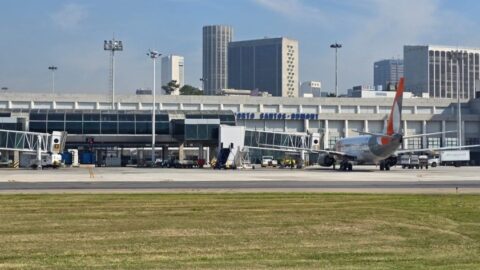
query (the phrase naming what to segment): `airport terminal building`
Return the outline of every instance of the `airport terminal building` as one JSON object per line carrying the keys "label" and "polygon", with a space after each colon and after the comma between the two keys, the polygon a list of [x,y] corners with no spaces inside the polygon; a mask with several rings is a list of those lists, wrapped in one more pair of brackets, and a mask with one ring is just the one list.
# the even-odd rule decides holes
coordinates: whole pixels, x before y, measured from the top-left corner
{"label": "airport terminal building", "polygon": [[[296,98],[233,96],[159,96],[156,105],[156,146],[161,150],[170,147],[216,147],[218,143],[218,125],[241,125],[251,130],[293,133],[318,132],[321,136],[321,148],[332,149],[336,141],[341,138],[358,135],[358,131],[382,132],[392,104],[392,98]],[[138,95],[118,95],[114,107],[108,97],[90,94],[64,95],[17,93],[5,93],[0,96],[0,129],[13,129],[39,132],[68,131],[67,148],[134,148],[151,147],[151,119],[152,105],[151,96]],[[457,130],[457,104],[450,99],[428,98],[403,98],[403,127],[405,135]],[[462,101],[463,145],[480,144],[480,100]],[[431,147],[456,146],[458,142],[455,132],[436,136],[405,139],[402,146],[406,149],[415,149]],[[472,150],[472,159],[480,166],[480,155],[477,150]]]}

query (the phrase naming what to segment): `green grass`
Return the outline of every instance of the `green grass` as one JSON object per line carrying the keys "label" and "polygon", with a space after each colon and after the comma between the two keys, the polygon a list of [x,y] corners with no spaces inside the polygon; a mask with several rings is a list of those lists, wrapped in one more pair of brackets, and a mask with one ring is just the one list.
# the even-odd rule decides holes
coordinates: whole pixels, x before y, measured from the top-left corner
{"label": "green grass", "polygon": [[101,268],[145,269],[149,268],[186,269],[360,269],[480,269],[480,196],[468,195],[362,195],[340,194],[239,194],[197,194],[25,195],[0,195],[0,269],[22,268],[71,269]]}

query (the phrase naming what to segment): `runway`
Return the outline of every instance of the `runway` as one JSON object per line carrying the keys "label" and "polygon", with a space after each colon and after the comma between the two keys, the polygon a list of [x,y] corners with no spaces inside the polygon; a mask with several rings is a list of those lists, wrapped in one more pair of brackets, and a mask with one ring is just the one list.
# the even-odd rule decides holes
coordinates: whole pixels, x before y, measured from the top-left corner
{"label": "runway", "polygon": [[87,192],[94,191],[99,192],[103,191],[124,192],[139,192],[206,191],[218,192],[219,191],[250,191],[263,192],[274,191],[293,192],[297,191],[328,192],[336,191],[341,192],[404,192],[409,191],[413,193],[418,192],[423,192],[430,193],[435,192],[442,193],[446,192],[450,193],[458,191],[472,193],[477,193],[480,189],[480,181],[413,181],[409,182],[401,181],[387,181],[383,182],[375,181],[177,181],[160,181],[156,182],[152,181],[109,181],[107,182],[0,182],[0,192],[5,193],[18,192],[22,193],[37,192]]}
{"label": "runway", "polygon": [[453,168],[445,167],[428,170],[405,170],[394,168],[388,172],[380,172],[374,167],[358,167],[357,171],[345,173],[321,168],[313,168],[302,170],[261,169],[252,170],[222,171],[207,169],[165,169],[131,168],[96,168],[89,170],[85,168],[67,168],[56,170],[33,171],[29,170],[0,170],[0,193],[53,193],[66,192],[70,193],[117,192],[127,193],[132,192],[200,192],[335,192],[388,193],[476,193],[480,194],[480,176],[478,167]]}

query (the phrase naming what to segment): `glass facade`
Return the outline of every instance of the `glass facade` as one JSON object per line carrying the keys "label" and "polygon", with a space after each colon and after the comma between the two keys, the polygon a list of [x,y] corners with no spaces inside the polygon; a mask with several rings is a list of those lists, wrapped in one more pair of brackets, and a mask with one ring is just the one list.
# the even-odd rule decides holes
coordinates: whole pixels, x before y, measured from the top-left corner
{"label": "glass facade", "polygon": [[335,150],[335,146],[338,140],[342,139],[342,137],[336,136],[330,136],[328,142],[328,149]]}
{"label": "glass facade", "polygon": [[270,39],[247,42],[231,42],[228,49],[228,88],[241,89],[266,91],[274,96],[282,96],[282,39]]}
{"label": "glass facade", "polygon": [[185,140],[218,140],[218,136],[219,126],[214,124],[186,124],[184,129],[185,133]]}
{"label": "glass facade", "polygon": [[419,138],[408,138],[408,149],[421,149],[422,147],[422,138],[418,137]]}
{"label": "glass facade", "polygon": [[383,91],[390,90],[386,87],[390,84],[397,84],[400,78],[404,76],[404,63],[402,59],[390,59],[378,61],[374,63],[374,86],[382,86]]}
{"label": "glass facade", "polygon": [[440,148],[441,146],[441,138],[437,137],[428,137],[427,140],[428,148]]}
{"label": "glass facade", "polygon": [[445,142],[444,146],[447,147],[457,146],[458,144],[458,138],[454,137],[447,137],[445,138]]}
{"label": "glass facade", "polygon": [[465,51],[461,51],[461,53],[456,53],[456,51],[434,50],[430,50],[428,54],[429,58],[428,75],[428,79],[429,93],[431,97],[450,98],[457,98],[457,92],[459,92],[461,98],[468,99],[474,98],[475,82],[479,80],[480,76],[479,69],[479,60],[480,54]]}
{"label": "glass facade", "polygon": [[[73,112],[45,111],[31,111],[29,115],[29,131],[42,133],[46,132],[50,133],[53,131],[66,131],[70,134],[126,134],[130,135],[139,134],[151,134],[151,121],[152,117],[149,112],[126,112],[122,111],[88,112],[77,111]],[[168,113],[156,113],[156,134],[161,135],[168,135],[170,132],[170,127]]]}
{"label": "glass facade", "polygon": [[21,131],[22,129],[22,124],[20,123],[4,123],[0,122],[0,129],[9,130],[14,130]]}

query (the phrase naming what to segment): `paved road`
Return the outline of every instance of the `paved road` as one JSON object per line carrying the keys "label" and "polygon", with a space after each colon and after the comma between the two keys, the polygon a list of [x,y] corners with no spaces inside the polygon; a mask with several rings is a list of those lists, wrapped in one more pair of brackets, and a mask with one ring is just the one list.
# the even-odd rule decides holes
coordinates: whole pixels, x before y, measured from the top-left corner
{"label": "paved road", "polygon": [[35,191],[39,192],[72,191],[83,191],[87,192],[95,190],[100,191],[137,191],[141,190],[146,191],[173,191],[171,190],[182,191],[202,190],[209,191],[229,190],[254,191],[267,191],[271,190],[290,191],[309,190],[316,191],[329,190],[346,191],[350,192],[355,191],[363,192],[371,190],[382,190],[386,192],[394,192],[401,190],[416,192],[430,192],[441,191],[456,192],[457,187],[463,191],[478,193],[480,190],[480,181],[412,181],[408,182],[402,181],[388,181],[383,182],[375,181],[266,181],[183,181],[179,182],[171,181],[161,181],[157,182],[147,181],[137,181],[125,182],[120,182],[0,182],[0,192],[27,192]]}

